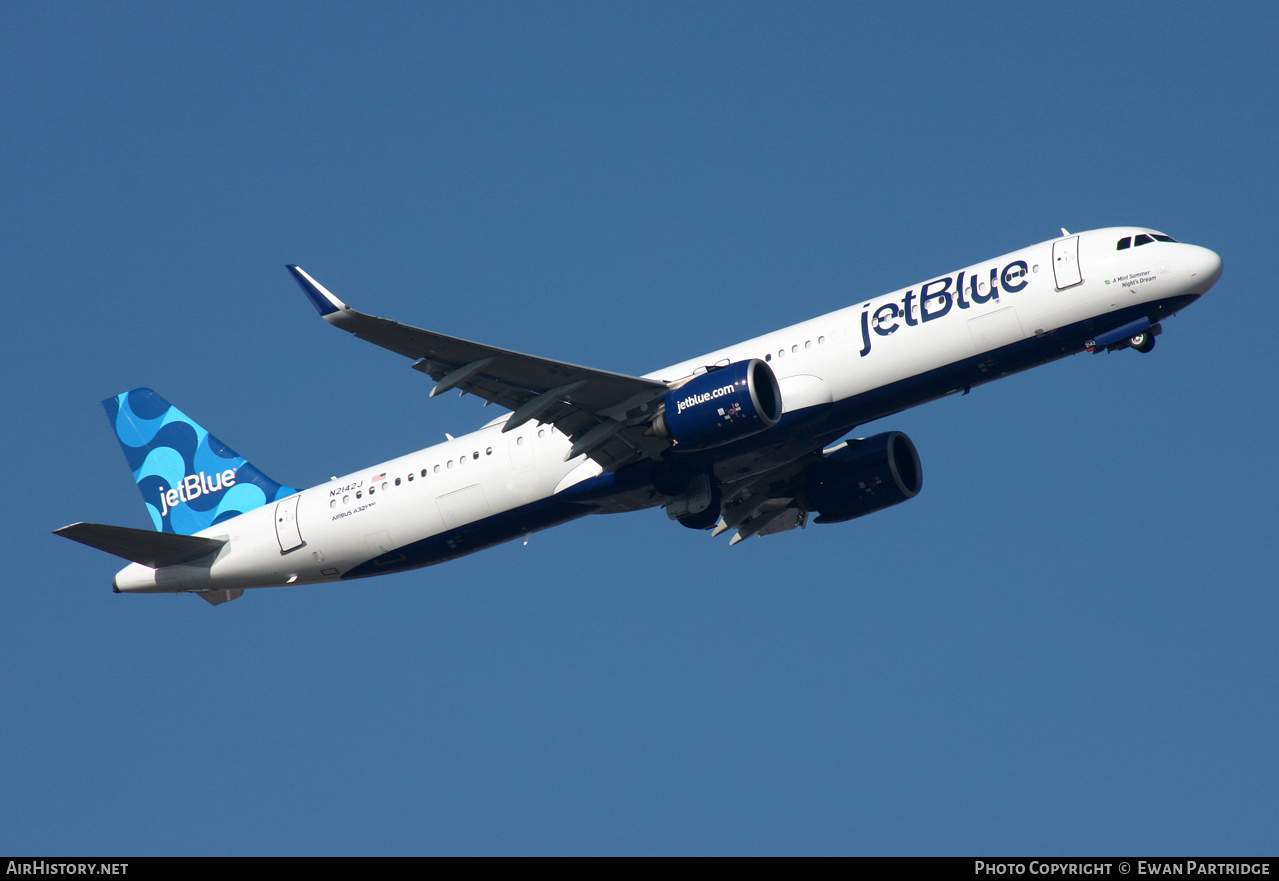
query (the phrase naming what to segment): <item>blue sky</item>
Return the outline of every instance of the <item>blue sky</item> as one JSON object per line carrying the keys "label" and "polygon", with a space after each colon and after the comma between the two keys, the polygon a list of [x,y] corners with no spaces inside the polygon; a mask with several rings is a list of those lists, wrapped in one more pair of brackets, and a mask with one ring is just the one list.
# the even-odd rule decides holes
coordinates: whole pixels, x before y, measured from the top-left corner
{"label": "blue sky", "polygon": [[[3,288],[7,295],[3,536],[8,602],[1,622],[0,851],[31,854],[847,853],[852,854],[1274,854],[1279,822],[1275,465],[1273,250],[1279,69],[1273,4],[1086,3],[959,6],[924,4],[9,4],[0,15]],[[918,499],[866,519],[728,546],[652,513],[588,519],[440,567],[341,586],[260,591],[215,609],[193,597],[113,596],[114,559],[50,535],[73,520],[149,525],[98,400],[149,384],[281,482],[303,487],[475,428],[492,415],[471,398],[427,399],[431,383],[395,357],[321,323],[282,267],[296,261],[358,309],[519,350],[635,374],[1072,230],[1133,223],[1218,250],[1226,271],[1211,295],[1169,322],[1154,354],[1081,355],[883,421],[915,439],[926,477]]]}

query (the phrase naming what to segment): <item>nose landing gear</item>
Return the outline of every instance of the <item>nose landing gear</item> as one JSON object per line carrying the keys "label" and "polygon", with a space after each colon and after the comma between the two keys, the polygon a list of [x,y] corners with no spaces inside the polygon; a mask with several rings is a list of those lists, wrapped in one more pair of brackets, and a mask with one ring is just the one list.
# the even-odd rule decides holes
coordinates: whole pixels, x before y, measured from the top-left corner
{"label": "nose landing gear", "polygon": [[1126,345],[1144,354],[1152,351],[1155,346],[1155,336],[1157,332],[1158,324],[1150,329],[1133,335],[1127,338]]}
{"label": "nose landing gear", "polygon": [[1102,351],[1111,352],[1128,348],[1132,348],[1143,353],[1149,353],[1155,346],[1155,337],[1162,333],[1161,324],[1150,325],[1147,320],[1141,319],[1105,334],[1101,334],[1095,339],[1088,340],[1085,344],[1085,350],[1094,354]]}

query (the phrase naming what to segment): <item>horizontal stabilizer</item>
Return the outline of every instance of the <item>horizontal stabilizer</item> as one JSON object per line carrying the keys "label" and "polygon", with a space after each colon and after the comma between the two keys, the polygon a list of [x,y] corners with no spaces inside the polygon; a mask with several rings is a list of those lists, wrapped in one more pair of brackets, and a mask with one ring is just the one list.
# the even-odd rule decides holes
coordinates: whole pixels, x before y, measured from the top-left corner
{"label": "horizontal stabilizer", "polygon": [[208,538],[86,522],[80,522],[54,530],[56,534],[143,565],[154,568],[189,562],[217,551],[228,541],[224,538]]}

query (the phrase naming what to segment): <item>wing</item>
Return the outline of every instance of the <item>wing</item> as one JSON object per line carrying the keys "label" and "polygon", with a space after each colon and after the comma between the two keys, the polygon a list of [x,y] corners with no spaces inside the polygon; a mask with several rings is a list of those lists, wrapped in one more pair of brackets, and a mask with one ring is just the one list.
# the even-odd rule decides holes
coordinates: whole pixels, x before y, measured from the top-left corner
{"label": "wing", "polygon": [[801,503],[803,471],[820,458],[820,453],[813,453],[769,471],[723,487],[721,515],[712,532],[712,536],[716,537],[730,530],[737,530],[730,542],[731,546],[753,536],[774,534],[796,528],[806,528],[808,512]]}
{"label": "wing", "polygon": [[608,472],[644,457],[657,457],[670,443],[646,432],[670,387],[663,382],[574,365],[477,343],[362,313],[347,306],[299,267],[291,264],[289,270],[325,321],[358,337],[414,360],[413,367],[437,381],[432,397],[455,388],[514,411],[502,429],[509,432],[531,420],[552,424],[574,442],[565,460],[586,454]]}

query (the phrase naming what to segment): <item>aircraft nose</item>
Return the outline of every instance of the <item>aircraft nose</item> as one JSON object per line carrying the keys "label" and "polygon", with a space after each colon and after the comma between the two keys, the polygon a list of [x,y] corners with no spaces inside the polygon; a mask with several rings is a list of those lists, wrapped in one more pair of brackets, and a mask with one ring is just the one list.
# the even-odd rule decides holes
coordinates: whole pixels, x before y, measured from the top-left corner
{"label": "aircraft nose", "polygon": [[1223,265],[1221,258],[1217,253],[1207,248],[1196,246],[1191,246],[1192,250],[1189,261],[1189,275],[1201,292],[1205,292],[1214,285],[1221,276]]}

